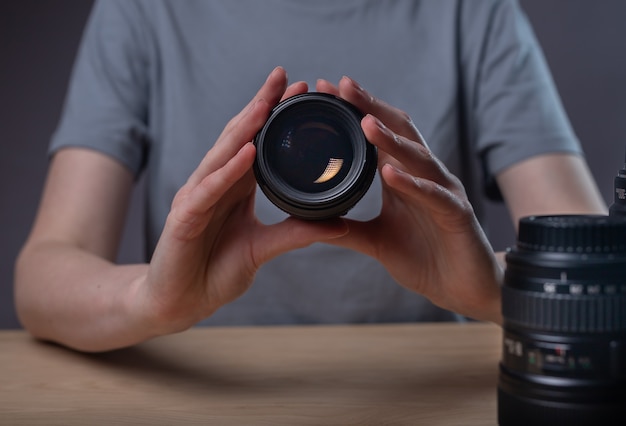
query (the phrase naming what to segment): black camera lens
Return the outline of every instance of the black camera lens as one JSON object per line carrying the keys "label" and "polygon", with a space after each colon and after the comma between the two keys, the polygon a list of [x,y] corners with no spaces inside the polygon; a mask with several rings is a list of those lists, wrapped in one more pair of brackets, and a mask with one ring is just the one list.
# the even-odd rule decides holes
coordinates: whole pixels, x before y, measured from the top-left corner
{"label": "black camera lens", "polygon": [[283,210],[295,217],[319,220],[344,215],[358,202],[367,191],[375,175],[377,164],[377,149],[367,141],[360,125],[363,115],[351,104],[332,95],[320,93],[306,93],[286,99],[275,107],[266,123],[254,140],[257,150],[254,172],[260,187],[270,201]]}
{"label": "black camera lens", "polygon": [[619,170],[618,174],[614,180],[614,201],[611,205],[609,211],[609,216],[619,216],[626,217],[626,161],[623,168]]}
{"label": "black camera lens", "polygon": [[605,216],[566,215],[527,217],[520,220],[517,246],[508,251],[506,258],[507,266],[502,294],[502,311],[504,320],[503,347],[498,389],[498,417],[500,425],[626,425],[626,219]]}

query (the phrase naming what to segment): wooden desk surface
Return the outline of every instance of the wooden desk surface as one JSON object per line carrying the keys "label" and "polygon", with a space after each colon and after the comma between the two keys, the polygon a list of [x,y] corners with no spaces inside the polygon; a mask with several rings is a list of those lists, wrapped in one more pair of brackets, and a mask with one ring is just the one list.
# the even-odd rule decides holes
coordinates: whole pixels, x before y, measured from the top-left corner
{"label": "wooden desk surface", "polygon": [[81,354],[50,344],[35,341],[22,331],[0,331],[0,424],[24,424],[68,425],[117,424],[320,425],[496,425],[496,389],[501,333],[498,327],[487,324],[449,324],[219,328],[197,328],[181,334],[159,338],[132,348],[101,354]]}

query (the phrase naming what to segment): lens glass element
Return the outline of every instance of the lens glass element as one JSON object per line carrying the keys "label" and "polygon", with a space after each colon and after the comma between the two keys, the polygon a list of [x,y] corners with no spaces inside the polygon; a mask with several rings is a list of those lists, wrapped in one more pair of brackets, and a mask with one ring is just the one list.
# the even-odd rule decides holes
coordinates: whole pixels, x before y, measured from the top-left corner
{"label": "lens glass element", "polygon": [[281,123],[280,119],[269,132],[268,139],[281,141],[269,145],[267,150],[268,162],[278,177],[297,190],[310,193],[317,193],[326,191],[338,185],[347,175],[352,163],[353,151],[349,136],[343,127],[327,114],[321,112],[317,114],[307,114],[287,123]]}

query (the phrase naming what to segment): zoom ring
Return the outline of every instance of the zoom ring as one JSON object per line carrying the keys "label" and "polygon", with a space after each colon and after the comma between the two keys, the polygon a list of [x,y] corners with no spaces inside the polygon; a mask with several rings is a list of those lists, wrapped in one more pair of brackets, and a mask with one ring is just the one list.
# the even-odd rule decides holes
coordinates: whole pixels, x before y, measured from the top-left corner
{"label": "zoom ring", "polygon": [[519,326],[542,330],[557,332],[588,333],[626,331],[626,294],[613,295],[607,296],[602,295],[594,296],[577,296],[558,294],[550,294],[522,291],[504,286],[502,290],[503,315],[506,321]]}

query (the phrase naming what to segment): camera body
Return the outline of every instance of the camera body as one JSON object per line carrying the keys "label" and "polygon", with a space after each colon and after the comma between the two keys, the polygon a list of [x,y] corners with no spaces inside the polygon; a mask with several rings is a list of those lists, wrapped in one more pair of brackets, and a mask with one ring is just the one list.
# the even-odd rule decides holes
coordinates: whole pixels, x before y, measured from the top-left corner
{"label": "camera body", "polygon": [[254,171],[259,186],[269,200],[282,210],[295,217],[310,220],[321,220],[344,215],[360,200],[370,187],[377,168],[377,150],[366,138],[361,128],[362,113],[349,103],[333,95],[313,92],[294,96],[283,101],[273,109],[266,123],[254,140],[257,150]]}

